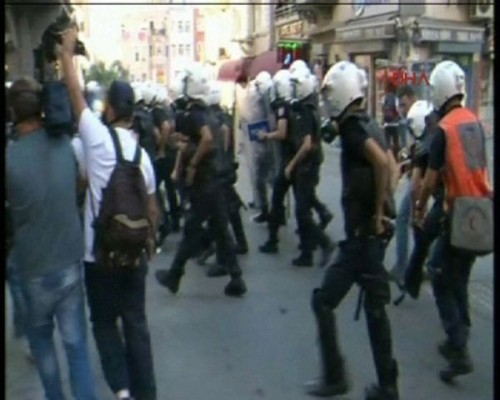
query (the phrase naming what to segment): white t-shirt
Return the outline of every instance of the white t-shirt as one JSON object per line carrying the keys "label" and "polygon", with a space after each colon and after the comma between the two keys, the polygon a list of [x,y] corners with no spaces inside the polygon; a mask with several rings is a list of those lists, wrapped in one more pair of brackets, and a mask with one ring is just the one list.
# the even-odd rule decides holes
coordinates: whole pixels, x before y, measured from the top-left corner
{"label": "white t-shirt", "polygon": [[[116,155],[111,136],[108,129],[88,107],[82,113],[79,124],[79,133],[84,155],[81,159],[85,164],[84,171],[88,181],[88,185],[85,203],[84,227],[85,235],[85,253],[84,260],[88,262],[94,262],[93,250],[94,238],[94,230],[91,224],[100,211],[100,203],[102,199],[102,191],[107,185],[116,164]],[[120,143],[123,155],[126,160],[133,160],[138,143],[134,137],[132,131],[120,128],[115,128]],[[147,194],[155,194],[156,186],[154,171],[150,158],[144,149],[141,149],[141,168],[145,181]]]}
{"label": "white t-shirt", "polygon": [[84,156],[83,144],[80,137],[79,136],[75,136],[72,140],[71,142],[75,156],[77,160],[79,173],[81,177],[86,179],[87,178],[86,169],[86,164]]}

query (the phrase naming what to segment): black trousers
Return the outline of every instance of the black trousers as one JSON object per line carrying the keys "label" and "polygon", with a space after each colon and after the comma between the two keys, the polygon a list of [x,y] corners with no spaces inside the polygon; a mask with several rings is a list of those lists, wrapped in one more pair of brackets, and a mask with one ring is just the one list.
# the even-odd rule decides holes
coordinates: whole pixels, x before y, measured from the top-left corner
{"label": "black trousers", "polygon": [[178,222],[180,218],[180,207],[175,183],[171,180],[171,174],[175,166],[176,157],[175,153],[169,152],[166,157],[155,160],[154,166],[155,170],[157,189],[157,194],[161,209],[165,218],[164,223],[168,220],[167,212],[165,206],[165,202],[161,192],[159,189],[162,183],[164,183],[167,198],[169,205],[170,217],[173,222]]}
{"label": "black trousers", "polygon": [[228,229],[228,222],[229,220],[227,207],[224,200],[224,195],[220,184],[215,181],[212,181],[190,189],[188,195],[190,208],[187,212],[184,228],[183,236],[177,252],[172,264],[171,269],[174,273],[183,274],[185,265],[188,260],[197,255],[204,239],[204,231],[203,226],[204,222],[210,219],[211,227],[216,245],[220,250],[227,269],[231,277],[236,277],[241,276],[241,271],[236,256],[234,243]]}
{"label": "black trousers", "polygon": [[390,289],[388,281],[388,274],[383,265],[387,243],[384,239],[376,237],[352,237],[339,243],[340,250],[336,260],[327,270],[320,291],[326,305],[333,310],[337,308],[355,282],[365,291],[364,306],[370,342],[377,372],[380,382],[390,381],[393,373],[393,366],[392,339],[390,323],[385,308],[390,301]]}
{"label": "black trousers", "polygon": [[319,182],[319,166],[314,165],[307,168],[299,168],[292,178],[292,183],[296,206],[295,211],[298,228],[299,237],[303,252],[308,253],[312,253],[317,243],[323,248],[329,244],[329,240],[324,232],[315,221],[312,212],[315,204],[319,202],[316,196],[316,187]]}
{"label": "black trousers", "polygon": [[269,241],[278,242],[278,235],[280,224],[285,218],[285,209],[284,202],[286,195],[292,184],[292,182],[285,177],[285,172],[286,165],[282,165],[273,186],[271,206],[271,210],[268,223],[269,235]]}
{"label": "black trousers", "polygon": [[[111,270],[94,263],[85,263],[85,281],[93,333],[99,354],[105,378],[109,386],[114,393],[120,390],[128,388],[131,392],[132,397],[139,400],[156,400],[156,387],[150,338],[145,307],[145,290],[147,270],[147,264],[145,260],[140,267],[127,270]],[[118,319],[122,319],[123,339],[117,324]]]}

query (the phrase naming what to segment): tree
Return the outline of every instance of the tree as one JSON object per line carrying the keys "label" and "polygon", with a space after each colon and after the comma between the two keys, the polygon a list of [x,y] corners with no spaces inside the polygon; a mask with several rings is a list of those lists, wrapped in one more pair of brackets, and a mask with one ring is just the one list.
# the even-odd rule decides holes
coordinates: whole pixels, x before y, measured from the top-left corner
{"label": "tree", "polygon": [[91,66],[87,75],[86,80],[89,81],[94,81],[98,82],[102,86],[108,88],[113,80],[123,80],[128,81],[129,77],[129,71],[125,69],[120,61],[116,60],[110,65],[109,70],[106,66],[104,62],[99,61]]}

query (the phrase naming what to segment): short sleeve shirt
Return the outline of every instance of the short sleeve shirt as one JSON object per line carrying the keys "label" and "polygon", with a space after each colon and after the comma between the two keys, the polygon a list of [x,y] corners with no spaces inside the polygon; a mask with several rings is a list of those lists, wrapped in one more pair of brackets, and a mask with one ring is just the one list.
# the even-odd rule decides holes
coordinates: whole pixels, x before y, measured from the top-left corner
{"label": "short sleeve shirt", "polygon": [[[84,155],[82,159],[86,164],[84,169],[87,173],[88,185],[85,207],[84,227],[85,235],[85,262],[95,262],[93,254],[94,232],[92,225],[94,218],[98,215],[102,198],[102,191],[107,185],[116,164],[116,155],[113,143],[108,128],[94,115],[90,109],[86,108],[81,115],[79,123],[79,134],[81,141]],[[133,160],[138,143],[132,131],[120,128],[116,128],[117,135],[122,149],[123,155],[126,160]],[[156,184],[153,166],[150,158],[145,150],[141,148],[141,163],[140,167],[144,178],[148,195],[154,194],[156,190]]]}

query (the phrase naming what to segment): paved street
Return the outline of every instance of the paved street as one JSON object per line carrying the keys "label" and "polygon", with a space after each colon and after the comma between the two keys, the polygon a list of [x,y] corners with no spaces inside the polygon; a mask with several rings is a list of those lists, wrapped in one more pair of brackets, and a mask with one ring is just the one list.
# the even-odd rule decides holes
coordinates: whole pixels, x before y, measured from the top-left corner
{"label": "paved street", "polygon": [[[303,393],[302,383],[320,373],[314,320],[310,308],[310,292],[321,281],[324,270],[318,267],[302,269],[291,266],[290,260],[297,255],[294,219],[281,232],[280,254],[275,256],[259,254],[257,247],[266,240],[266,229],[251,222],[252,211],[245,211],[244,217],[252,252],[241,259],[249,291],[243,299],[226,298],[222,293],[227,278],[208,279],[204,275],[206,268],[193,262],[189,264],[178,295],[174,296],[156,283],[152,271],[169,265],[179,236],[169,236],[163,252],[152,263],[148,280],[147,304],[153,347],[159,400],[300,400],[310,398]],[[436,351],[436,343],[444,338],[429,285],[425,284],[419,301],[407,299],[399,307],[389,306],[389,312],[393,328],[395,353],[400,365],[400,399],[405,400],[493,400],[493,256],[478,259],[472,274],[470,289],[473,324],[470,348],[475,365],[474,373],[460,379],[455,386],[448,387],[439,380],[436,373],[446,364]],[[376,380],[363,313],[358,323],[353,318],[359,289],[353,288],[337,311],[341,345],[347,360],[353,386],[352,391],[342,399],[362,399],[364,386]],[[7,302],[6,343],[7,399],[36,400],[43,398],[37,372],[24,358],[20,343],[12,339],[10,298]],[[338,148],[328,147],[322,182],[319,189],[320,198],[329,204],[336,216],[328,231],[337,239],[342,238],[343,222],[339,206],[340,182]],[[101,400],[109,400],[113,398],[104,382],[91,334],[90,342]],[[243,164],[240,168],[240,192],[247,200],[250,193]],[[387,254],[386,265],[389,269],[395,261],[393,240]],[[393,286],[393,296],[399,292]]]}

